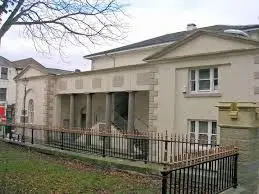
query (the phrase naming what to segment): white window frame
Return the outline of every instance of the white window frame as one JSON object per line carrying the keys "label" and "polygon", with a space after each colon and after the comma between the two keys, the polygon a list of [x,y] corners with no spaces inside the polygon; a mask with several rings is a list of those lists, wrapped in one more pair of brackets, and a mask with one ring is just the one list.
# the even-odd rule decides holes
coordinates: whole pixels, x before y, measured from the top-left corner
{"label": "white window frame", "polygon": [[[8,80],[8,73],[9,69],[6,67],[1,67],[1,79]],[[3,69],[6,69],[6,77],[3,77],[3,73],[2,75]],[[4,75],[5,75],[5,74],[4,73]]]}
{"label": "white window frame", "polygon": [[[192,93],[200,93],[211,92],[215,93],[219,92],[219,79],[218,77],[216,78],[214,78],[214,69],[217,69],[218,73],[218,75],[219,77],[219,68],[217,67],[203,67],[199,68],[193,68],[189,70],[188,82],[189,88],[189,92]],[[203,70],[201,69],[209,69],[210,71],[210,78],[209,76],[210,84],[210,88],[207,90],[200,90],[199,87],[199,81],[202,80],[209,80],[207,79],[200,79],[199,76],[199,70]],[[195,80],[192,80],[191,78],[191,74],[194,70],[195,74]],[[195,82],[195,90],[192,90],[191,85],[192,87],[191,82]],[[217,86],[218,88],[215,89],[214,81],[217,80],[218,82]]]}
{"label": "white window frame", "polygon": [[[215,143],[219,144],[220,140],[220,137],[219,128],[217,124],[217,121],[215,120],[204,120],[192,119],[188,119],[188,133],[189,135],[194,134],[195,136],[195,143],[198,143],[199,139],[199,135],[201,134],[205,134],[208,135],[208,144],[209,144],[213,143],[211,141],[211,137],[214,135],[216,135],[217,142]],[[208,133],[199,133],[199,122],[208,122]],[[212,123],[215,122],[216,124],[216,134],[213,134],[212,131]],[[191,123],[192,121],[195,122],[195,131],[193,132],[191,132]]]}
{"label": "white window frame", "polygon": [[[2,90],[1,92],[2,92],[1,95],[3,95],[5,97],[2,99],[0,98],[0,101],[4,102],[7,101],[7,88],[0,88]],[[5,96],[4,95],[5,95]]]}

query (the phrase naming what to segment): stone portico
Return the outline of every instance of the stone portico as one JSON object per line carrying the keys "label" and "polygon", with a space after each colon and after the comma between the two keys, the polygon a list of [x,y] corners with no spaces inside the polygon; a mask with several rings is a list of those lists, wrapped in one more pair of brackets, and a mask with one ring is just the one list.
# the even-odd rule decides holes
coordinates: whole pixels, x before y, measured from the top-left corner
{"label": "stone portico", "polygon": [[56,123],[52,124],[58,127],[69,128],[82,128],[89,129],[98,124],[99,123],[105,123],[105,129],[110,130],[112,125],[122,130],[132,131],[136,129],[140,131],[147,130],[149,122],[149,91],[130,91],[128,92],[118,92],[96,93],[90,93],[80,94],[76,93],[70,94],[59,94],[55,95],[56,101]]}
{"label": "stone portico", "polygon": [[155,131],[155,120],[157,119],[156,112],[157,104],[156,100],[158,93],[156,90],[156,86],[158,82],[155,75],[158,71],[154,68],[146,67],[137,71],[134,67],[123,67],[123,73],[114,70],[102,70],[78,73],[64,76],[65,77],[60,76],[56,78],[56,86],[54,96],[55,100],[53,104],[55,111],[55,122],[47,124],[67,128],[96,128],[98,124],[104,124],[106,129],[109,131],[112,127],[122,130],[127,130],[131,131],[135,130],[142,131],[151,130]]}

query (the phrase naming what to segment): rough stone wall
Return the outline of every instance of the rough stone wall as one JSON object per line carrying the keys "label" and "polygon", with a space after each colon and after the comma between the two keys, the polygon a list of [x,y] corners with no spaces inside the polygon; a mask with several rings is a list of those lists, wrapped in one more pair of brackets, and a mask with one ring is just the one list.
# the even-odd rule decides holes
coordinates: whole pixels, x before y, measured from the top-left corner
{"label": "rough stone wall", "polygon": [[238,146],[239,150],[238,173],[238,182],[241,187],[237,192],[246,193],[254,193],[258,191],[259,181],[259,129],[253,128],[242,129],[234,128],[221,128],[221,143],[224,145],[228,144],[232,142],[236,142]]}
{"label": "rough stone wall", "polygon": [[157,67],[153,67],[150,71],[150,74],[151,72],[152,76],[150,76],[151,81],[150,84],[149,101],[149,131],[155,131],[157,130],[157,126],[155,126],[155,122],[157,121],[157,115],[158,101],[157,96],[158,98],[158,69]]}
{"label": "rough stone wall", "polygon": [[44,122],[46,126],[53,126],[55,121],[54,122],[55,106],[55,78],[51,77],[48,77],[45,81],[45,85],[44,92],[45,90],[44,103],[45,110],[44,115]]}
{"label": "rough stone wall", "polygon": [[239,149],[238,172],[238,188],[227,191],[224,193],[251,193],[251,194],[259,192],[259,126],[256,121],[258,120],[258,113],[256,113],[256,107],[255,103],[237,103],[238,109],[236,116],[230,116],[230,107],[219,107],[219,121],[221,137],[220,145],[236,144]]}

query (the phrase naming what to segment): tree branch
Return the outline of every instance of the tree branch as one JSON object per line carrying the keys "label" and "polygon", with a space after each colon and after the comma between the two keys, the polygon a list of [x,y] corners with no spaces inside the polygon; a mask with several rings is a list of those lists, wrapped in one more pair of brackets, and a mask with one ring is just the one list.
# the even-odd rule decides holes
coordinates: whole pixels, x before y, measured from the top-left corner
{"label": "tree branch", "polygon": [[59,50],[71,44],[87,46],[89,44],[99,44],[103,41],[121,41],[125,36],[125,28],[123,20],[125,16],[123,10],[124,5],[119,4],[118,0],[37,0],[17,0],[17,4],[5,22],[0,29],[0,40],[11,27],[12,26],[19,26],[19,28],[23,27],[25,36],[31,38],[33,41],[35,46],[40,47],[44,45],[49,49],[52,47]]}

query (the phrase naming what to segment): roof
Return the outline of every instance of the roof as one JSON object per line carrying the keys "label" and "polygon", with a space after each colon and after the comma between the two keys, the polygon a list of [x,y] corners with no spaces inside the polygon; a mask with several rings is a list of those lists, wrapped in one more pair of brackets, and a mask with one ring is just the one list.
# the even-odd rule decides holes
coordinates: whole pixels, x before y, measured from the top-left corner
{"label": "roof", "polygon": [[12,62],[15,64],[16,68],[19,68],[24,69],[13,79],[17,79],[21,76],[31,67],[43,72],[47,74],[59,75],[69,73],[71,73],[71,71],[59,69],[53,68],[47,68],[45,67],[37,61],[35,59],[31,58],[28,58],[24,59]]}
{"label": "roof", "polygon": [[9,66],[13,67],[13,66],[12,62],[5,58],[1,56],[0,57],[0,66]]}
{"label": "roof", "polygon": [[128,45],[109,50],[103,51],[84,56],[84,58],[89,58],[96,57],[100,55],[110,54],[111,53],[124,51],[138,48],[161,44],[170,43],[180,40],[184,39],[185,38],[192,33],[199,30],[204,30],[214,32],[224,32],[224,30],[230,29],[245,30],[243,31],[258,28],[259,30],[259,25],[255,24],[257,25],[217,25],[200,28],[195,29],[197,30],[186,31],[182,31],[168,34],[160,36],[146,40]]}
{"label": "roof", "polygon": [[59,69],[53,68],[47,68],[34,59],[32,58],[24,58],[26,59],[16,60],[18,61],[13,61],[14,64],[16,68],[18,68],[25,69],[29,64],[29,66],[39,68],[45,70],[47,73],[52,74],[62,74],[71,72],[71,71]]}
{"label": "roof", "polygon": [[36,67],[45,68],[44,66],[39,63],[39,62],[32,58],[24,58],[26,59],[16,60],[18,61],[13,61],[13,63],[16,68],[23,69],[27,67],[29,65]]}
{"label": "roof", "polygon": [[62,74],[71,73],[71,71],[59,69],[53,68],[46,68],[47,72],[51,74],[59,75]]}
{"label": "roof", "polygon": [[154,59],[158,58],[171,51],[177,48],[199,36],[205,34],[212,36],[221,37],[219,38],[234,40],[245,43],[250,44],[257,46],[259,45],[259,41],[251,39],[246,37],[236,36],[231,34],[219,32],[202,30],[199,30],[195,31],[186,37],[182,39],[167,46],[161,50],[143,59],[145,61],[153,60]]}

